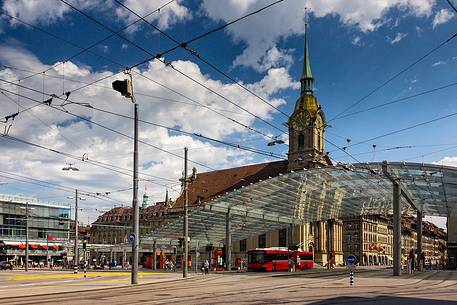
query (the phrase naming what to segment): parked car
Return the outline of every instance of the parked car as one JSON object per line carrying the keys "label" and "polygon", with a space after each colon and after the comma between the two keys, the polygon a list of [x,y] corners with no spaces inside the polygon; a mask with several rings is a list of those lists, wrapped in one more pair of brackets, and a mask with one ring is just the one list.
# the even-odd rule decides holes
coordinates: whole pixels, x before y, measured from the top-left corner
{"label": "parked car", "polygon": [[5,270],[9,269],[12,270],[13,268],[12,264],[11,263],[6,261],[2,261],[1,263],[0,261],[0,268],[1,270]]}

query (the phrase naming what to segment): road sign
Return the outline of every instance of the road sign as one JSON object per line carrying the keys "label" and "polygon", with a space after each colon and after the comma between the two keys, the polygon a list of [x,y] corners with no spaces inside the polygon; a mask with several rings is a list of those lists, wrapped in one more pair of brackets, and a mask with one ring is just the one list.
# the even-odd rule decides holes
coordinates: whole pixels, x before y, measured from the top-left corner
{"label": "road sign", "polygon": [[136,239],[136,237],[135,232],[134,234],[133,232],[129,234],[129,240],[130,242],[134,242]]}
{"label": "road sign", "polygon": [[356,256],[352,255],[350,255],[346,258],[346,262],[349,269],[354,269],[356,265],[357,261],[357,260]]}

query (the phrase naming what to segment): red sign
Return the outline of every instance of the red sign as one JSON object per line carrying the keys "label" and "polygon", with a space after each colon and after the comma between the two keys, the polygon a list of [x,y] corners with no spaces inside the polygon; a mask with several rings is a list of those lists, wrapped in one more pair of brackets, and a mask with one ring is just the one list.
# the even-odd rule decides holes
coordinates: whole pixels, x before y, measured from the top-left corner
{"label": "red sign", "polygon": [[55,241],[58,239],[54,236],[48,236],[48,241]]}

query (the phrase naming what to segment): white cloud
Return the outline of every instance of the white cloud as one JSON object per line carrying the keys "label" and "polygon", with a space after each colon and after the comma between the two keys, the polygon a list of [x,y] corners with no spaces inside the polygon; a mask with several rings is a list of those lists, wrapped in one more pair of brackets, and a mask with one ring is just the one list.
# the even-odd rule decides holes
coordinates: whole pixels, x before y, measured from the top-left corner
{"label": "white cloud", "polygon": [[356,36],[352,39],[351,43],[354,45],[359,46],[363,46],[363,43],[361,42],[361,38],[360,36]]}
{"label": "white cloud", "polygon": [[[132,168],[132,141],[126,138],[95,126],[87,124],[63,113],[41,105],[19,115],[14,121],[10,131],[10,135],[80,156],[87,154],[90,160],[96,160],[127,168]],[[134,76],[134,82],[141,119],[170,126],[177,126],[186,130],[229,141],[236,141],[254,135],[246,129],[159,86],[139,76]],[[95,167],[80,161],[75,164],[81,171],[75,173],[62,172],[61,168],[68,162],[76,161],[55,154],[0,138],[1,147],[0,166],[3,170],[42,180],[47,180],[96,192],[102,192],[131,186],[131,178]],[[230,167],[234,164],[252,163],[254,156],[250,153],[218,146],[211,142],[176,133],[170,133],[166,130],[146,124],[140,124],[140,139],[182,156],[184,145],[190,148],[189,158],[214,168]],[[191,82],[155,60],[143,71],[136,71],[179,91],[206,105],[216,108],[230,117],[252,126],[254,118],[242,112],[238,109]],[[234,84],[226,84],[202,74],[198,65],[189,61],[174,61],[173,65],[245,108],[265,119],[271,118],[273,109]],[[130,116],[133,106],[111,89],[112,79],[106,79],[95,86],[71,93],[70,99],[76,102],[88,102],[94,106]],[[149,165],[139,169],[144,173],[169,178],[177,181],[182,169],[182,160],[140,143],[140,163]],[[282,99],[272,97],[282,90],[297,87],[285,68],[271,68],[259,82],[244,84],[278,107],[286,102]],[[0,61],[6,65],[26,68],[33,71],[40,71],[50,68],[24,49],[2,46],[0,50]],[[126,134],[132,134],[132,122],[87,108],[69,105],[65,109]],[[65,62],[65,91],[70,91],[82,85],[73,81],[89,82],[113,74],[106,71],[96,71],[72,62]],[[45,92],[62,94],[62,65],[56,64],[55,68],[46,73],[45,84]],[[141,191],[146,184],[152,201],[163,200],[165,188],[143,181],[139,184]],[[0,113],[9,114],[17,111],[17,105],[0,94]],[[9,69],[0,69],[0,79],[14,80],[29,74]],[[23,80],[22,85],[42,90],[42,75]],[[89,199],[81,203],[83,207],[97,206],[101,209],[110,209],[112,204]],[[123,192],[112,196],[128,204],[131,200],[130,192]],[[21,88],[20,93],[41,101],[43,96]],[[150,98],[140,93],[184,101],[188,104],[174,103],[168,100]],[[22,97],[19,102],[24,108],[35,104]],[[17,93],[16,86],[2,84],[3,88]],[[174,198],[178,195],[179,188],[171,193]],[[197,165],[199,171],[209,170]],[[168,181],[154,180],[159,183],[169,183]],[[55,193],[60,198],[66,198],[60,193]],[[58,101],[54,99],[53,104],[58,105]]]}
{"label": "white cloud", "polygon": [[446,62],[444,61],[439,61],[434,63],[433,62],[432,67],[434,67],[446,64]]}
{"label": "white cloud", "polygon": [[[156,24],[159,29],[165,30],[177,23],[189,20],[192,16],[188,8],[183,5],[181,0],[177,0],[172,2],[158,12],[157,12],[145,19],[155,24]],[[147,0],[125,0],[123,4],[140,16],[145,16],[170,1],[168,0],[153,1]],[[115,13],[119,20],[127,24],[131,23],[138,20],[138,17],[122,7],[118,7]],[[131,33],[139,29],[140,26],[145,26],[144,22],[140,22],[130,27],[126,30]]]}
{"label": "white cloud", "polygon": [[447,156],[438,161],[432,163],[435,164],[441,165],[452,166],[457,167],[457,157],[449,156]]}
{"label": "white cloud", "polygon": [[441,10],[437,12],[433,20],[433,28],[441,24],[443,24],[447,22],[453,18],[454,17],[454,13],[447,9],[441,9]]}
{"label": "white cloud", "polygon": [[[290,0],[279,4],[248,19],[230,26],[227,30],[235,42],[242,42],[247,45],[246,49],[234,60],[234,64],[258,68],[260,59],[264,56],[267,51],[277,46],[277,42],[292,35],[300,35],[304,33],[304,4],[303,0]],[[363,32],[374,31],[385,22],[385,15],[391,8],[398,8],[402,10],[402,15],[412,15],[420,17],[429,15],[436,0],[386,0],[382,1],[350,0],[341,1],[327,0],[310,0],[307,5],[312,8],[313,15],[319,18],[333,15],[338,16],[342,24],[356,27]],[[216,21],[228,22],[242,15],[255,10],[265,5],[265,1],[257,0],[229,0],[225,1],[203,0],[201,7],[208,17]]]}
{"label": "white cloud", "polygon": [[[62,2],[53,0],[3,0],[2,10],[11,16],[16,17],[28,23],[35,24],[50,24],[62,20],[65,14],[73,10],[71,8]],[[84,9],[98,7],[102,7],[106,9],[110,4],[106,2],[98,0],[74,0],[70,2],[76,7],[80,9]],[[21,23],[13,19],[10,19],[10,24],[16,25]],[[99,6],[100,2],[103,2],[103,6]]]}
{"label": "white cloud", "polygon": [[403,33],[399,32],[400,33],[397,33],[395,37],[392,39],[389,37],[387,37],[387,40],[390,42],[388,43],[394,44],[399,42],[403,39],[408,35],[407,33]]}
{"label": "white cloud", "polygon": [[122,43],[121,48],[122,49],[127,49],[128,47],[128,45],[124,43]]}

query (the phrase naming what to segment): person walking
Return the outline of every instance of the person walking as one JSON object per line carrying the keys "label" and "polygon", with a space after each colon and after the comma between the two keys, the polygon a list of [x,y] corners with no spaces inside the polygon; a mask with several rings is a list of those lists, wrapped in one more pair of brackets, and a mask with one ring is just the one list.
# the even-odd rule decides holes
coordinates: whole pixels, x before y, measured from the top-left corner
{"label": "person walking", "polygon": [[209,264],[208,260],[205,260],[204,265],[204,273],[205,275],[209,273]]}

